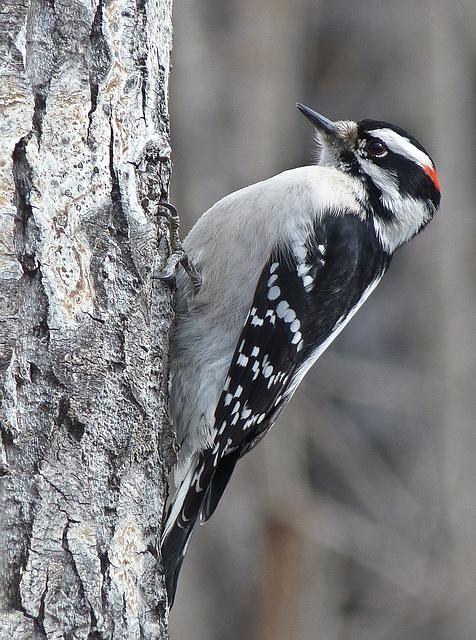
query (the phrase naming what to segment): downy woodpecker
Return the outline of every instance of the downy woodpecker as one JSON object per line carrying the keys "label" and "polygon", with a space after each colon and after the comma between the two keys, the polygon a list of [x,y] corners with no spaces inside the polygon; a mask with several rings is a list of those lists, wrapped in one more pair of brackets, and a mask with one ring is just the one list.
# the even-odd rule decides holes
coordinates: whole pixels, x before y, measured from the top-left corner
{"label": "downy woodpecker", "polygon": [[176,494],[170,505],[162,536],[162,548],[170,607],[173,603],[179,571],[195,524],[212,516],[238,460],[263,439],[307,372],[376,287],[390,263],[393,252],[416,235],[429,222],[440,204],[440,189],[435,165],[421,144],[401,128],[381,121],[331,121],[302,104],[296,105],[314,126],[320,155],[316,165],[293,169],[228,195],[209,209],[197,222],[182,245],[201,276],[202,284],[197,293],[183,269],[177,275],[177,324],[171,350],[171,412],[180,449],[175,469]]}

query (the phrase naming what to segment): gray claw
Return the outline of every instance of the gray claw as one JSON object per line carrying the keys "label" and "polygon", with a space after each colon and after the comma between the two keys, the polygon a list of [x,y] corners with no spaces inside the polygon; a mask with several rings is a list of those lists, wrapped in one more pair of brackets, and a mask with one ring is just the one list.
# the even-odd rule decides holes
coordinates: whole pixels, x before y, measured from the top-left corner
{"label": "gray claw", "polygon": [[166,281],[172,281],[176,275],[177,266],[181,264],[191,280],[194,292],[197,293],[201,285],[201,276],[189,258],[183,247],[179,234],[179,226],[180,220],[176,208],[171,204],[167,202],[160,202],[158,206],[164,208],[168,211],[158,213],[168,220],[170,235],[171,254],[168,258],[163,272],[154,277]]}

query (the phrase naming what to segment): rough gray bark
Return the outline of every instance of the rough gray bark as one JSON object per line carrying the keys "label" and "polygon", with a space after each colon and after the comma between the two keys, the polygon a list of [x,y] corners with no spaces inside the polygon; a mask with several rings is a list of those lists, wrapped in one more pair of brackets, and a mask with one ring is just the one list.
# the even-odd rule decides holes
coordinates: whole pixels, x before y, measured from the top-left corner
{"label": "rough gray bark", "polygon": [[0,219],[0,637],[11,640],[51,638],[86,639],[166,638],[165,598],[157,552],[158,529],[166,495],[166,470],[169,454],[165,405],[166,394],[167,341],[173,315],[170,289],[152,276],[161,269],[168,249],[164,221],[157,214],[157,202],[166,199],[170,174],[167,98],[171,42],[171,0],[4,0],[0,13],[0,58],[2,62],[0,92]]}

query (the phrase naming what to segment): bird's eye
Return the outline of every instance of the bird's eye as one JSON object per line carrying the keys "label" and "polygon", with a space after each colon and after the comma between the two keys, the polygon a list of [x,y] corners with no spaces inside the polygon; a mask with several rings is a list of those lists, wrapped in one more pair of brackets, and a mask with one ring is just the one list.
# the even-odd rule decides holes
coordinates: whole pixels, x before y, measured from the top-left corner
{"label": "bird's eye", "polygon": [[367,151],[370,155],[375,156],[384,156],[387,152],[387,148],[382,142],[378,140],[372,139],[373,140],[368,140],[365,146],[365,151]]}

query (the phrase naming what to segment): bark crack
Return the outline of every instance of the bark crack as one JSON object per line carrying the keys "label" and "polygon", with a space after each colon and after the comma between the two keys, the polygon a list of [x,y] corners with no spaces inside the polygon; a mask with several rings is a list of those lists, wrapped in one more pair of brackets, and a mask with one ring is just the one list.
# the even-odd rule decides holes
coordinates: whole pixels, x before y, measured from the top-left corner
{"label": "bark crack", "polygon": [[37,137],[39,148],[41,145],[41,141],[43,130],[43,120],[46,113],[46,103],[49,90],[49,83],[48,83],[40,87],[35,87],[35,97],[33,118],[32,120],[33,130]]}
{"label": "bark crack", "polygon": [[33,187],[32,170],[27,158],[26,149],[32,135],[32,131],[29,134],[21,138],[14,148],[12,156],[13,164],[12,170],[15,188],[15,201],[17,212],[15,230],[15,248],[17,259],[25,273],[30,273],[36,270],[38,266],[36,259],[36,248],[39,232],[33,217],[31,202],[31,192]]}
{"label": "bark crack", "polygon": [[141,285],[142,279],[137,269],[130,249],[129,234],[129,224],[124,207],[121,190],[118,172],[115,165],[114,149],[115,141],[113,115],[113,108],[111,104],[109,115],[110,134],[109,149],[109,171],[111,179],[111,215],[109,229],[110,233],[115,237],[117,249],[120,251],[122,261],[130,275],[130,286],[135,293]]}
{"label": "bark crack", "polygon": [[36,313],[32,326],[32,332],[35,338],[46,344],[49,342],[50,332],[48,324],[48,313],[49,301],[43,285],[41,274],[41,265],[37,255],[38,246],[40,239],[40,229],[36,223],[31,202],[31,196],[35,189],[33,182],[33,170],[28,160],[27,153],[27,147],[34,133],[39,141],[41,137],[41,128],[46,106],[46,94],[35,93],[35,107],[32,124],[32,130],[17,142],[12,153],[12,171],[15,188],[15,196],[16,214],[15,219],[14,242],[16,257],[23,271],[23,281],[25,285],[24,299],[31,297]]}
{"label": "bark crack", "polygon": [[109,154],[109,170],[111,178],[111,198],[114,217],[114,232],[122,236],[127,236],[127,223],[125,219],[123,208],[119,179],[115,168],[114,157],[114,145],[115,141],[113,121],[113,109],[111,105],[109,117],[110,131]]}
{"label": "bark crack", "polygon": [[148,57],[143,56],[138,59],[138,69],[141,75],[141,85],[142,107],[142,112],[145,118],[146,116],[147,97],[148,91],[147,87],[148,83],[147,58]]}
{"label": "bark crack", "polygon": [[99,84],[93,81],[90,76],[90,97],[91,107],[88,113],[88,118],[87,141],[89,146],[92,147],[91,130],[93,116],[97,108],[97,101],[99,90]]}
{"label": "bark crack", "polygon": [[63,424],[69,433],[73,436],[73,438],[79,442],[84,434],[86,425],[80,421],[75,416],[71,416],[70,409],[70,398],[66,396],[62,396],[59,401],[57,424],[60,428]]}
{"label": "bark crack", "polygon": [[46,630],[44,626],[45,608],[45,603],[46,597],[48,590],[48,573],[47,571],[46,576],[44,589],[40,601],[40,605],[37,617],[33,617],[34,624],[37,631],[42,634],[47,638]]}
{"label": "bark crack", "polygon": [[40,640],[39,635],[43,638],[47,639],[47,634],[44,626],[45,606],[45,601],[48,590],[48,574],[46,571],[45,583],[40,600],[40,605],[38,611],[38,615],[35,616],[28,612],[23,604],[20,593],[18,588],[18,601],[16,605],[17,610],[21,612],[26,618],[33,621],[34,627],[36,634],[35,639]]}
{"label": "bark crack", "polygon": [[99,85],[104,82],[112,66],[113,60],[113,55],[105,36],[103,32],[103,0],[99,0],[92,24],[89,38],[90,40],[92,55],[92,62],[89,75],[91,102],[91,107],[88,114],[89,122],[87,136],[88,144],[91,144],[90,135],[91,127],[94,114],[97,108],[99,89]]}

